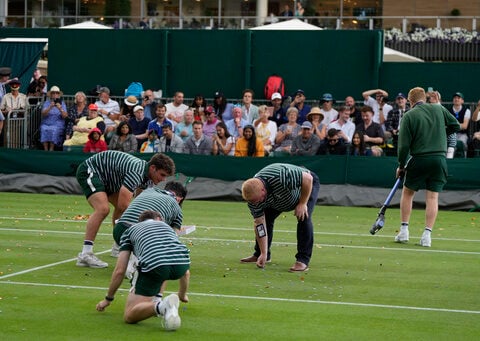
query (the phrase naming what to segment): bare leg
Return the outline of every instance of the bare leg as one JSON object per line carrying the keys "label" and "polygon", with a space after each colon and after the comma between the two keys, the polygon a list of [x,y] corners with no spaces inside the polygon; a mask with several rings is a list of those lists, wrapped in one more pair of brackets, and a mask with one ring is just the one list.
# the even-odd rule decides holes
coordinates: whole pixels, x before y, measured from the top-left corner
{"label": "bare leg", "polygon": [[402,191],[401,202],[400,201],[401,221],[404,222],[409,222],[412,210],[413,200],[415,193],[416,192],[404,186]]}
{"label": "bare leg", "polygon": [[110,210],[107,196],[105,192],[98,192],[93,194],[88,198],[88,202],[94,210],[94,211],[90,216],[87,222],[87,224],[85,236],[85,240],[89,240],[93,242],[97,234],[101,224],[108,215]]}
{"label": "bare leg", "polygon": [[182,302],[186,303],[189,301],[187,293],[188,287],[189,286],[190,272],[188,269],[187,271],[179,280],[179,289],[178,294],[179,298]]}
{"label": "bare leg", "polygon": [[439,193],[426,190],[426,201],[425,222],[425,226],[430,228],[432,229],[435,223],[438,212],[438,199]]}
{"label": "bare leg", "polygon": [[151,317],[156,316],[155,305],[157,303],[152,301],[152,297],[143,296],[130,292],[127,298],[124,315],[124,321],[127,323],[136,323]]}
{"label": "bare leg", "polygon": [[49,143],[47,142],[43,142],[43,147],[45,151],[48,151],[49,149]]}
{"label": "bare leg", "polygon": [[161,294],[163,298],[163,295],[163,294],[167,287],[167,282],[166,280],[162,283],[159,294]]}

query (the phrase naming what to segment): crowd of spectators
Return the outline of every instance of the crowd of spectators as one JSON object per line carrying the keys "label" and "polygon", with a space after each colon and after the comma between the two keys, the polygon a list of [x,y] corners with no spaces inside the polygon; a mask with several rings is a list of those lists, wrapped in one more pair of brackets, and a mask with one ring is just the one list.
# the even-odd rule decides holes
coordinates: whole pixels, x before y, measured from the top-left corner
{"label": "crowd of spectators", "polygon": [[[52,85],[47,92],[47,78],[36,73],[32,78],[27,95],[18,94],[20,81],[3,79],[2,86],[9,85],[10,93],[4,92],[0,104],[1,111],[0,124],[5,119],[4,115],[15,108],[13,99],[18,98],[19,108],[25,109],[28,105],[27,96],[41,99],[40,143],[44,150],[72,150],[72,146],[90,153],[105,150],[104,144],[110,150],[147,153],[164,152],[209,155],[240,156],[257,157],[291,155],[337,155],[372,156],[395,155],[399,130],[402,117],[409,109],[406,96],[399,92],[391,101],[388,92],[382,89],[365,90],[362,94],[363,102],[356,102],[353,96],[347,96],[339,105],[331,93],[324,93],[318,100],[319,106],[311,106],[303,90],[299,89],[290,95],[283,96],[275,92],[268,103],[254,102],[254,90],[246,89],[242,92],[239,103],[231,103],[221,91],[214,92],[210,104],[204,96],[197,94],[187,106],[182,90],[175,92],[170,102],[155,98],[153,89],[147,89],[138,97],[132,95],[126,96],[119,101],[112,98],[108,87],[98,87],[96,100],[89,100],[83,91],[75,93],[72,105],[68,106],[58,85]],[[455,156],[480,156],[480,126],[479,122],[480,100],[473,112],[464,103],[464,95],[459,91],[452,96],[452,106],[448,109],[460,122],[462,129],[457,135],[449,138],[449,147],[455,148]],[[433,103],[442,103],[439,92],[429,88],[427,92],[428,99]]]}

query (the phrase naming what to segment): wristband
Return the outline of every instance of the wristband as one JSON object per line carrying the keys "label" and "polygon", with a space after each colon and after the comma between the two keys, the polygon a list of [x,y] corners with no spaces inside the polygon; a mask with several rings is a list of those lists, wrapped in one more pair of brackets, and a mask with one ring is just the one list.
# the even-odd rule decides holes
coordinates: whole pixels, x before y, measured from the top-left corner
{"label": "wristband", "polygon": [[114,297],[110,297],[107,295],[106,294],[105,299],[106,301],[111,302],[114,300]]}

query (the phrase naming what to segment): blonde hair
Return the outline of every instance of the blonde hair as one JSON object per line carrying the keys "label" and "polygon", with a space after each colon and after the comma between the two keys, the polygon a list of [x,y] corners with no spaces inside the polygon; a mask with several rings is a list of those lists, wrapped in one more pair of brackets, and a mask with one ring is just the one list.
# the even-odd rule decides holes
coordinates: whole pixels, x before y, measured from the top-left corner
{"label": "blonde hair", "polygon": [[410,90],[408,94],[408,99],[409,101],[412,105],[420,101],[426,101],[426,94],[424,89],[420,87],[415,87]]}
{"label": "blonde hair", "polygon": [[255,178],[251,178],[247,180],[242,184],[241,192],[242,190],[242,196],[245,201],[249,201],[250,198],[256,193],[261,190],[263,185],[260,179]]}
{"label": "blonde hair", "polygon": [[85,103],[87,102],[87,98],[86,94],[82,91],[79,91],[75,93],[74,98],[74,103],[77,104],[77,99],[75,98],[79,95],[83,97],[85,101]]}
{"label": "blonde hair", "polygon": [[267,106],[265,105],[260,105],[258,108],[259,113],[262,112],[260,113],[265,113],[267,110]]}

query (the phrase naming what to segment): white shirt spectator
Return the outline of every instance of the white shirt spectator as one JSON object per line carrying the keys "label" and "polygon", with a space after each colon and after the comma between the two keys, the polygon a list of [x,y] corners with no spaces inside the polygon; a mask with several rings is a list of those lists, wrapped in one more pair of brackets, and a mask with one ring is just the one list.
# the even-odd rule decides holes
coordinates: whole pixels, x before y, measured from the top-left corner
{"label": "white shirt spectator", "polygon": [[[118,102],[113,100],[110,97],[107,103],[105,103],[101,100],[97,100],[95,103],[97,106],[100,113],[100,109],[102,109],[106,111],[110,114],[118,114],[120,111],[120,107]],[[101,115],[104,120],[106,126],[115,126],[116,124],[115,122],[110,119],[108,115],[102,114]]]}
{"label": "white shirt spectator", "polygon": [[340,125],[339,120],[337,120],[330,123],[327,128],[327,131],[332,128],[334,128],[338,130],[340,130],[348,137],[348,141],[343,141],[346,143],[351,143],[356,127],[354,123],[350,121],[345,122],[342,126],[341,123]]}
{"label": "white shirt spectator", "polygon": [[[369,97],[368,99],[364,101],[364,104],[368,106],[372,107],[374,113],[373,118],[373,122],[378,123],[380,123],[379,110],[380,107],[378,102],[373,97]],[[384,104],[383,109],[382,107],[384,117],[386,122],[388,115],[393,108],[392,106],[388,104]],[[384,125],[382,125],[382,127],[385,131]]]}
{"label": "white shirt spectator", "polygon": [[333,108],[327,111],[326,111],[322,108],[319,110],[323,113],[324,117],[323,121],[321,122],[327,126],[333,121],[337,120],[338,116],[338,111],[334,109]]}

